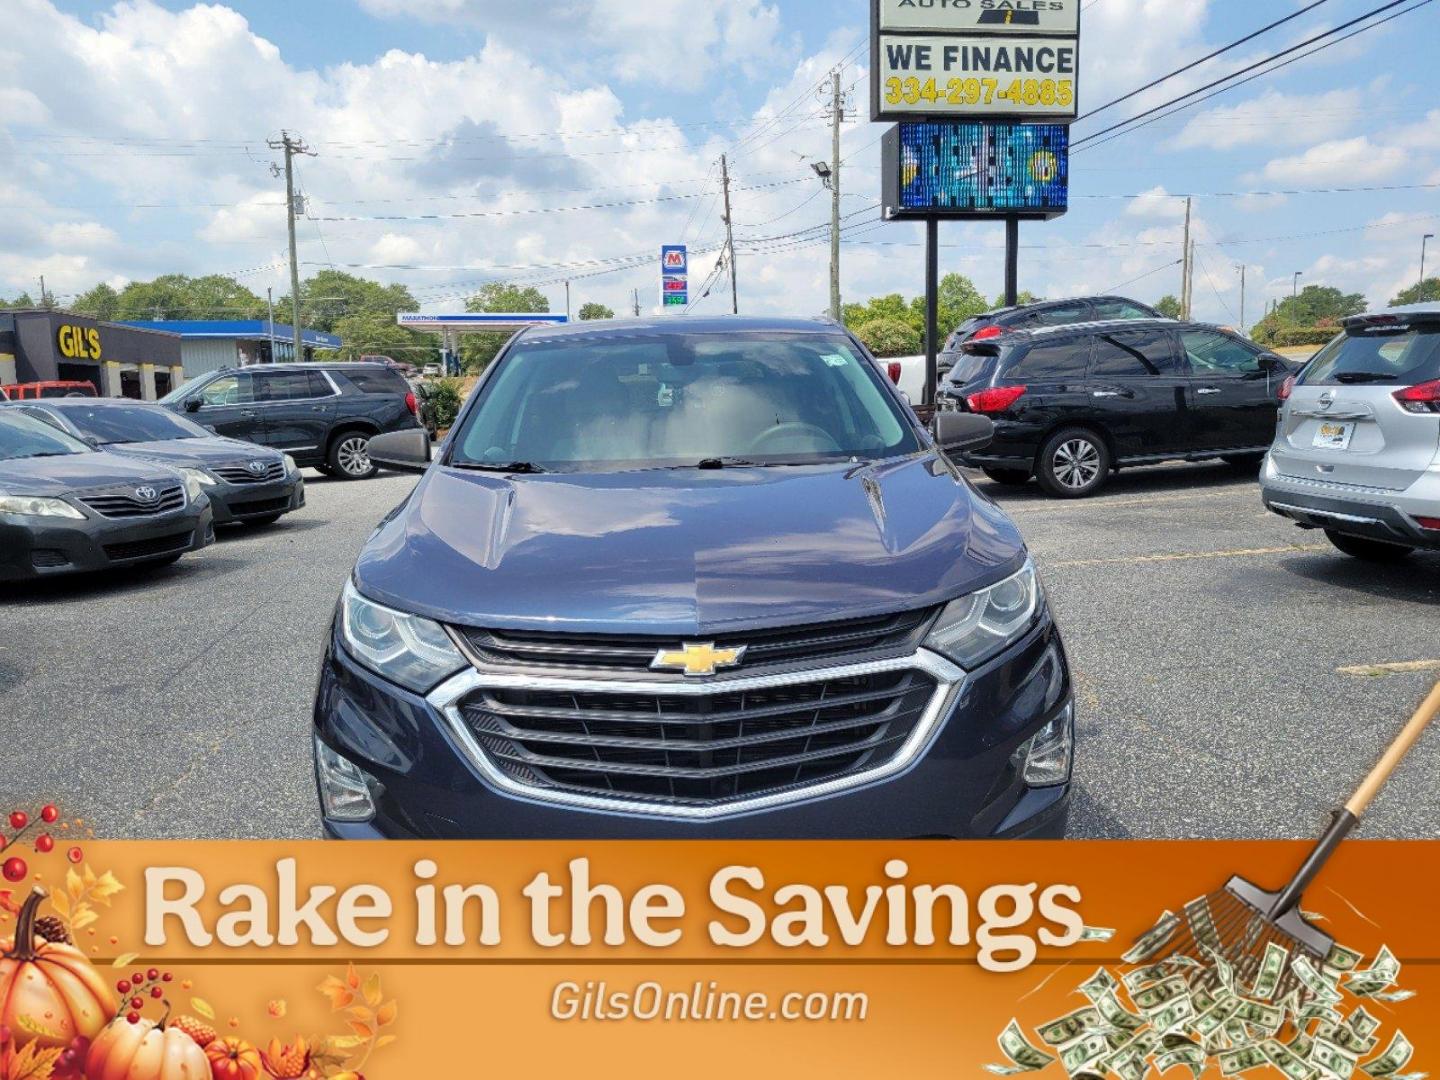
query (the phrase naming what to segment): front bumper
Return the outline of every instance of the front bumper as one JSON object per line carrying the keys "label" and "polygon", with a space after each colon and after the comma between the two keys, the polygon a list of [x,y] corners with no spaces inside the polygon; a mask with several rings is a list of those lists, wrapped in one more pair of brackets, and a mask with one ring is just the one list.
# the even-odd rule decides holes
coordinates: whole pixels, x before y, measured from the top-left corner
{"label": "front bumper", "polygon": [[141,522],[90,517],[84,520],[32,518],[0,514],[0,580],[29,580],[131,565],[203,548],[214,541],[213,516],[209,500],[202,498],[177,511]]}
{"label": "front bumper", "polygon": [[298,510],[306,504],[304,482],[298,473],[279,482],[255,484],[234,484],[223,481],[206,489],[214,509],[215,524],[224,525]]}
{"label": "front bumper", "polygon": [[[1294,478],[1275,472],[1268,460],[1261,481],[1262,500],[1267,509],[1306,528],[1323,529],[1357,537],[1433,550],[1440,550],[1440,531],[1423,529],[1416,517],[1440,518],[1440,475],[1428,475],[1407,491],[1389,491]],[[1420,490],[1428,481],[1434,490],[1433,497]]]}
{"label": "front bumper", "polygon": [[364,824],[325,819],[326,833],[337,838],[529,839],[934,838],[1059,838],[1065,834],[1071,785],[1030,788],[1011,759],[1018,747],[1072,703],[1069,669],[1058,633],[1049,618],[1026,637],[966,679],[949,699],[927,744],[902,770],[860,786],[718,817],[680,819],[634,809],[616,810],[561,805],[500,788],[478,770],[446,721],[424,697],[401,690],[352,661],[334,633],[322,667],[314,713],[317,738],[368,775],[377,812]]}

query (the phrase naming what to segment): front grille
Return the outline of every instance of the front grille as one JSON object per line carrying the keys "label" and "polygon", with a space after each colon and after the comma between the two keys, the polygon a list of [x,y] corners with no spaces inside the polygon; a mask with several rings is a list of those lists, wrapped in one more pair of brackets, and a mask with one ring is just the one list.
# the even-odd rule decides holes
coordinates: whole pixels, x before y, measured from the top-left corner
{"label": "front grille", "polygon": [[[913,651],[913,643],[934,612],[931,608],[871,617],[716,635],[702,634],[688,636],[687,640],[712,641],[721,648],[746,646],[739,669],[748,672],[762,666],[827,659],[851,653],[879,654],[892,650],[899,654]],[[649,635],[603,635],[458,628],[477,659],[488,665],[646,671],[661,648],[672,649],[681,644],[681,638]]]}
{"label": "front grille", "polygon": [[169,554],[187,549],[192,539],[191,533],[185,532],[151,539],[103,545],[104,551],[110,560],[124,560]]}
{"label": "front grille", "polygon": [[32,550],[31,556],[32,566],[36,568],[53,568],[68,565],[70,560],[67,554],[59,549],[38,548]]}
{"label": "front grille", "polygon": [[286,470],[283,461],[268,462],[264,473],[258,474],[251,472],[245,463],[215,467],[212,471],[220,478],[230,483],[239,485],[276,482],[284,478]]}
{"label": "front grille", "polygon": [[459,703],[460,716],[493,764],[517,782],[536,789],[699,807],[809,786],[874,768],[891,760],[919,724],[937,684],[921,670],[901,669],[832,676],[806,682],[725,690],[723,682],[713,692],[678,694],[625,691],[478,687]]}
{"label": "front grille", "polygon": [[96,495],[82,498],[83,503],[104,516],[111,518],[131,518],[155,516],[182,508],[185,504],[184,488],[177,485],[172,487],[156,487],[157,498],[144,501],[132,493]]}
{"label": "front grille", "polygon": [[229,507],[232,513],[241,516],[281,512],[289,508],[290,500],[288,496],[276,498],[229,503]]}

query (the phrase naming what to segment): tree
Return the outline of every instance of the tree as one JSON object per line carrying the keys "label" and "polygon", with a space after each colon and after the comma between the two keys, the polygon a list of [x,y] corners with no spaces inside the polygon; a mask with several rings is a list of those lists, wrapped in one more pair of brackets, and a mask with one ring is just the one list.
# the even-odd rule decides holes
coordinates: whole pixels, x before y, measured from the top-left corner
{"label": "tree", "polygon": [[116,319],[120,304],[119,293],[109,285],[101,282],[75,299],[70,308],[74,311],[101,320],[109,321]]}
{"label": "tree", "polygon": [[923,337],[922,332],[909,322],[900,319],[879,316],[852,328],[856,335],[877,358],[916,355],[921,350]]}
{"label": "tree", "polygon": [[1363,294],[1344,294],[1338,288],[1308,284],[1297,295],[1281,300],[1273,313],[1280,324],[1309,327],[1320,325],[1327,322],[1337,324],[1340,319],[1363,312],[1368,304]]}
{"label": "tree", "polygon": [[1180,319],[1182,312],[1182,308],[1179,300],[1172,294],[1166,294],[1155,303],[1154,308],[1163,316],[1173,319]]}
{"label": "tree", "polygon": [[[393,323],[396,312],[416,312],[420,306],[407,287],[401,284],[386,285],[334,269],[321,270],[300,285],[301,321],[305,327],[331,333],[344,317],[365,314],[387,315]],[[276,318],[287,322],[293,317],[291,301],[288,294],[276,300]]]}
{"label": "tree", "polygon": [[193,320],[206,319],[239,320],[261,318],[265,311],[265,302],[234,279],[219,274],[192,278],[180,273],[160,276],[150,282],[131,282],[120,291],[114,317],[123,320]]}
{"label": "tree", "polygon": [[1430,277],[1403,290],[1389,301],[1391,305],[1401,305],[1425,302],[1440,301],[1440,277]]}
{"label": "tree", "polygon": [[35,308],[37,305],[27,292],[21,292],[14,300],[7,302],[0,302],[0,308],[15,310],[22,310]]}
{"label": "tree", "polygon": [[354,360],[365,355],[383,355],[419,366],[439,362],[439,350],[434,336],[397,325],[393,316],[380,312],[362,312],[341,317],[327,332],[333,332],[341,338],[342,344],[335,357],[340,360]]}
{"label": "tree", "polygon": [[615,313],[611,308],[596,302],[589,302],[582,305],[579,311],[578,318],[582,321],[614,319]]}
{"label": "tree", "polygon": [[[1025,289],[1017,292],[1016,305],[1025,305],[1034,303],[1041,299]],[[997,297],[994,306],[996,308],[1009,307],[1003,295],[1002,295]]]}
{"label": "tree", "polygon": [[[466,310],[470,312],[497,312],[542,313],[549,311],[549,303],[546,297],[533,287],[512,285],[501,282],[489,282],[466,301]],[[469,334],[462,338],[459,351],[462,364],[467,372],[478,373],[486,367],[511,335],[505,332]]]}

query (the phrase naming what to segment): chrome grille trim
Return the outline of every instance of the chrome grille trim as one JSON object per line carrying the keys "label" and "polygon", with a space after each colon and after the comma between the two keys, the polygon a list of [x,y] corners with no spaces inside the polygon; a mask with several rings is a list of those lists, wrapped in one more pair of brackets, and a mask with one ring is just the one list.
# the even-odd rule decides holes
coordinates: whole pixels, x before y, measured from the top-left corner
{"label": "chrome grille trim", "polygon": [[[711,820],[822,797],[879,781],[908,769],[924,752],[966,680],[964,671],[937,654],[921,648],[910,655],[849,664],[762,675],[718,677],[686,682],[623,679],[577,678],[473,669],[460,672],[430,692],[426,700],[445,719],[447,732],[481,778],[495,790],[539,802],[570,806],[590,810],[645,814],[672,819]],[[462,715],[462,703],[471,693],[486,688],[573,692],[653,694],[657,696],[710,696],[744,690],[796,685],[902,670],[918,670],[936,683],[920,717],[901,746],[890,756],[875,766],[831,779],[714,804],[676,804],[636,797],[610,797],[560,790],[524,783],[500,769]]]}
{"label": "chrome grille trim", "polygon": [[79,500],[90,509],[108,518],[123,518],[152,517],[182,509],[186,504],[185,490],[180,484],[167,487],[156,486],[157,497],[154,501],[144,502],[134,496],[132,492],[121,493],[117,492],[81,496]]}
{"label": "chrome grille trim", "polygon": [[283,460],[268,461],[266,470],[258,475],[250,472],[245,463],[234,463],[213,467],[211,471],[219,478],[231,484],[241,485],[271,483],[284,479],[286,470]]}

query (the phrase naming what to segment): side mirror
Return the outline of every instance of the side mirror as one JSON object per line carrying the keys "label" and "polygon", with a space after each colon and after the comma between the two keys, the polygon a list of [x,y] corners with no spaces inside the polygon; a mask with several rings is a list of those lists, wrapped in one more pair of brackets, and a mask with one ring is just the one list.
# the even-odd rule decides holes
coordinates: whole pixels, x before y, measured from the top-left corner
{"label": "side mirror", "polygon": [[428,432],[422,427],[373,436],[369,441],[367,455],[375,465],[401,472],[424,473],[431,461],[431,440]]}
{"label": "side mirror", "polygon": [[933,423],[934,438],[940,448],[948,453],[970,451],[983,449],[992,442],[994,434],[994,423],[989,417],[977,414],[951,411],[936,412]]}
{"label": "side mirror", "polygon": [[190,414],[199,410],[202,403],[201,399],[198,395],[185,398],[183,404],[184,410]]}

